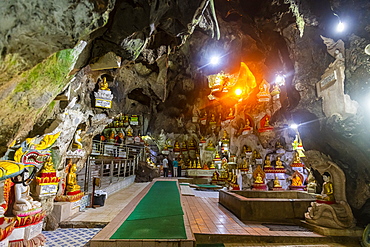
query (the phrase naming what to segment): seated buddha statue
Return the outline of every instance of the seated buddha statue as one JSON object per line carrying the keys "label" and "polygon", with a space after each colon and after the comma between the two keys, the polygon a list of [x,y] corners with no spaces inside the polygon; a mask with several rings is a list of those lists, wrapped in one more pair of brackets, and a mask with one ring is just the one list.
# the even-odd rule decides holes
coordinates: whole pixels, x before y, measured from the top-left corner
{"label": "seated buddha statue", "polygon": [[297,164],[301,163],[301,162],[298,152],[295,152],[294,155],[293,163]]}
{"label": "seated buddha statue", "polygon": [[217,181],[219,177],[219,173],[216,171],[215,170],[212,176],[212,179],[213,181]]}
{"label": "seated buddha statue", "polygon": [[268,117],[266,117],[264,125],[264,127],[269,127],[270,126],[269,121],[270,121]]}
{"label": "seated buddha statue", "polygon": [[282,187],[277,176],[276,176],[273,183],[273,187],[276,188],[281,188]]}
{"label": "seated buddha statue", "polygon": [[181,150],[180,145],[178,141],[176,141],[174,145],[174,151],[176,152],[180,152]]}
{"label": "seated buddha statue", "polygon": [[333,183],[329,180],[331,180],[331,177],[329,173],[328,172],[324,172],[323,177],[324,182],[323,184],[323,188],[321,193],[322,194],[317,196],[317,199],[322,201],[331,202],[335,202],[334,192]]}
{"label": "seated buddha statue", "polygon": [[227,118],[225,119],[234,119],[235,117],[233,113],[233,109],[231,107]]}
{"label": "seated buddha statue", "polygon": [[292,179],[292,181],[291,185],[294,186],[302,186],[302,181],[299,175],[296,174]]}
{"label": "seated buddha statue", "polygon": [[278,156],[275,165],[276,163],[275,168],[284,168],[283,163],[281,160],[281,157],[279,156]]}
{"label": "seated buddha statue", "polygon": [[206,146],[206,150],[212,151],[215,150],[215,147],[212,140],[211,139],[208,143],[207,148]]}
{"label": "seated buddha statue", "polygon": [[255,183],[263,183],[263,181],[262,177],[260,173],[258,173],[255,180]]}
{"label": "seated buddha statue", "polygon": [[43,167],[40,172],[41,173],[49,173],[56,172],[56,171],[53,165],[52,158],[50,155],[44,163]]}
{"label": "seated buddha statue", "polygon": [[69,192],[73,192],[80,191],[80,187],[77,183],[77,177],[76,173],[77,169],[77,165],[76,164],[72,164],[70,167],[69,172],[67,176],[67,183],[66,190],[68,195]]}
{"label": "seated buddha statue", "polygon": [[107,86],[109,86],[106,80],[106,77],[103,77],[103,79],[100,83],[99,86],[101,87],[98,89],[103,90],[105,90],[110,91],[109,87]]}
{"label": "seated buddha statue", "polygon": [[[17,216],[25,216],[29,215],[34,214],[41,211],[42,207],[41,203],[38,201],[34,201],[32,197],[30,195],[30,187],[24,183],[22,182],[23,178],[22,175],[18,175],[15,179],[14,192],[15,198],[14,196],[13,214]],[[28,172],[24,173],[26,177],[28,176]]]}
{"label": "seated buddha statue", "polygon": [[268,156],[270,155],[266,156],[264,164],[264,168],[271,168],[272,167],[271,164],[270,156]]}
{"label": "seated buddha statue", "polygon": [[129,126],[130,127],[126,128],[126,132],[128,137],[132,137],[133,135],[133,131],[131,127]]}
{"label": "seated buddha statue", "polygon": [[243,158],[242,169],[248,169],[248,162],[246,158],[245,157]]}

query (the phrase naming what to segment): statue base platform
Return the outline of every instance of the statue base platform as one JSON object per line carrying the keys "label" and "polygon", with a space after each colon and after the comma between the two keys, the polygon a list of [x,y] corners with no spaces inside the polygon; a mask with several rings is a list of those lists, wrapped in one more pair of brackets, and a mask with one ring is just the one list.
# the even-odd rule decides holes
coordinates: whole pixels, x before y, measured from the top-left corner
{"label": "statue base platform", "polygon": [[15,228],[12,233],[8,238],[9,242],[16,242],[24,240],[30,240],[33,238],[37,237],[42,231],[43,221],[39,221],[38,223],[33,224]]}
{"label": "statue base platform", "polygon": [[79,199],[79,201],[71,202],[54,202],[54,205],[52,213],[53,217],[55,218],[58,223],[65,220],[71,216],[79,212],[81,204]]}
{"label": "statue base platform", "polygon": [[266,191],[268,190],[268,186],[265,184],[253,184],[252,186],[252,190]]}
{"label": "statue base platform", "polygon": [[304,220],[301,221],[302,225],[303,226],[319,234],[326,236],[336,236],[355,237],[362,237],[362,235],[364,231],[364,229],[359,227],[349,228],[345,229],[331,228],[316,225],[308,222]]}
{"label": "statue base platform", "polygon": [[18,241],[14,241],[10,242],[9,240],[9,245],[6,246],[10,247],[21,247],[26,246],[41,247],[45,246],[47,240],[45,236],[42,234],[40,234],[35,237],[29,240]]}
{"label": "statue base platform", "polygon": [[283,191],[285,190],[281,187],[275,187],[271,190],[274,191]]}
{"label": "statue base platform", "polygon": [[196,169],[192,168],[186,170],[186,174],[188,177],[201,178],[206,178],[210,180],[213,176],[215,169],[203,170],[204,169],[194,168]]}
{"label": "statue base platform", "polygon": [[292,162],[291,167],[304,167],[304,164],[300,163],[293,163]]}
{"label": "statue base platform", "polygon": [[38,223],[44,219],[46,215],[46,211],[41,211],[41,212],[34,214],[21,217],[22,216],[17,216],[16,219],[15,227],[19,228],[20,227],[24,227],[29,225],[33,225]]}
{"label": "statue base platform", "polygon": [[3,239],[5,240],[0,241],[0,247],[8,247],[9,245],[9,239],[7,238]]}
{"label": "statue base platform", "polygon": [[55,201],[60,202],[74,202],[78,201],[84,196],[84,192],[79,192],[77,193],[72,195],[68,195],[56,196]]}
{"label": "statue base platform", "polygon": [[294,186],[290,185],[289,188],[290,190],[301,191],[305,191],[306,187],[307,186]]}

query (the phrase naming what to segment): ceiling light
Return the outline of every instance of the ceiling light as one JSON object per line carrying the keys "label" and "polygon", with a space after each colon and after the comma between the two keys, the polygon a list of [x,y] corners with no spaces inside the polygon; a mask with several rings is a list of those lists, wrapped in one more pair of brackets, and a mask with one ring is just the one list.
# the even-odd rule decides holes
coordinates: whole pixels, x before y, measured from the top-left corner
{"label": "ceiling light", "polygon": [[238,88],[235,90],[235,95],[240,96],[242,93],[242,89]]}
{"label": "ceiling light", "polygon": [[337,26],[337,32],[343,32],[345,30],[345,26],[343,22],[340,21]]}
{"label": "ceiling light", "polygon": [[220,60],[220,57],[218,56],[212,56],[210,60],[210,64],[215,65],[219,64]]}
{"label": "ceiling light", "polygon": [[285,81],[285,76],[280,74],[279,73],[276,77],[275,82],[277,84],[280,86],[284,85]]}
{"label": "ceiling light", "polygon": [[295,129],[296,131],[298,129],[298,125],[294,123],[289,126],[291,129]]}

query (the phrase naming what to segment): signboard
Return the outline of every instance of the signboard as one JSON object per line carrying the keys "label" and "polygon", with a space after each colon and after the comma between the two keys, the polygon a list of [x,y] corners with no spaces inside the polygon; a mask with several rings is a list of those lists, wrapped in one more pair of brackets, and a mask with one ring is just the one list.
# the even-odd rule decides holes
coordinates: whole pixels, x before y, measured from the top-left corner
{"label": "signboard", "polygon": [[100,99],[96,98],[95,103],[95,107],[107,108],[111,108],[112,101],[108,100]]}
{"label": "signboard", "polygon": [[40,185],[40,196],[53,195],[55,195],[57,192],[58,188],[58,184],[49,184],[45,185]]}
{"label": "signboard", "polygon": [[323,78],[319,83],[320,87],[321,90],[325,89],[329,87],[334,84],[336,80],[336,76],[335,71],[331,73],[324,77]]}

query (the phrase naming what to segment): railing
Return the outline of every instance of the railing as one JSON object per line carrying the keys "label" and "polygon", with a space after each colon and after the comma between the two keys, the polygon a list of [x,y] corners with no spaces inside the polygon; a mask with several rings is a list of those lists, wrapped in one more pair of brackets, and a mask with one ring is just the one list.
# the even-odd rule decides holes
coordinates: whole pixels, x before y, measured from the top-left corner
{"label": "railing", "polygon": [[135,170],[137,169],[139,161],[145,160],[145,153],[143,145],[116,145],[108,143],[96,142],[94,140],[93,146],[93,150],[87,161],[86,167],[78,173],[79,184],[83,186],[85,192],[90,191],[92,187],[93,178],[100,178],[101,183],[103,188],[108,186],[121,180],[124,178],[135,174]]}

